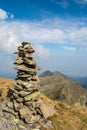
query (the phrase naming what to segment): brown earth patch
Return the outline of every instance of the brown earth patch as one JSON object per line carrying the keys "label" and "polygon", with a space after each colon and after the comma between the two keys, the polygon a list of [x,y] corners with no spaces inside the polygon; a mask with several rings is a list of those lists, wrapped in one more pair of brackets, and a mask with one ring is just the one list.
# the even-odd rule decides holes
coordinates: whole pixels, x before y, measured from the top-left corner
{"label": "brown earth patch", "polygon": [[8,97],[8,93],[9,87],[14,87],[15,83],[14,80],[5,78],[0,78],[0,100],[4,99]]}

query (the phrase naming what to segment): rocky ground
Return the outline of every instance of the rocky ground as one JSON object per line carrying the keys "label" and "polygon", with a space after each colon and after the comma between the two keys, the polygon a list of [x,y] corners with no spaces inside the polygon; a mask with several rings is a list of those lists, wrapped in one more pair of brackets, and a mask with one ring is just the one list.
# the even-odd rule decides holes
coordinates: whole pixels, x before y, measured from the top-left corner
{"label": "rocky ground", "polygon": [[13,117],[15,116],[9,113],[3,112],[3,108],[5,107],[5,103],[8,101],[7,100],[3,101],[0,105],[0,130],[39,130],[39,125],[37,129],[35,129],[31,126],[30,128],[29,125],[24,123],[23,121],[18,119],[19,118]]}
{"label": "rocky ground", "polygon": [[[49,120],[48,122],[48,119],[46,123],[46,120],[42,121],[43,122],[38,122],[37,124],[37,121],[35,125],[35,123],[33,124],[34,123],[29,124],[25,123],[20,119],[17,119],[19,118],[10,113],[3,111],[6,106],[6,104],[8,101],[8,99],[6,99],[1,102],[0,103],[0,130],[48,130],[52,130],[50,129],[49,129],[50,127],[51,129],[53,127],[51,121]],[[41,126],[42,124],[42,128]],[[48,129],[47,129],[47,126],[48,128]]]}
{"label": "rocky ground", "polygon": [[[41,129],[40,127],[41,123],[40,125],[38,124],[37,126],[37,122],[35,125],[35,122],[33,126],[33,124],[28,124],[24,123],[24,122],[13,115],[7,112],[5,112],[2,110],[6,108],[6,104],[9,100],[9,96],[10,96],[8,93],[9,87],[13,87],[15,86],[15,82],[13,80],[9,79],[0,78],[0,89],[1,93],[0,98],[0,130],[47,130],[47,129],[42,127]],[[43,120],[42,124],[45,128],[45,125],[49,127],[50,127],[51,124],[50,121],[48,122],[45,121],[45,124]],[[44,95],[40,95],[42,96],[40,98],[44,101],[45,101],[49,102],[50,100],[49,101],[46,97],[46,100]]]}
{"label": "rocky ground", "polygon": [[[81,107],[80,104],[71,105],[65,104],[59,101],[53,101],[49,99],[43,95],[43,96],[40,97],[42,100],[56,105],[55,110],[56,108],[56,114],[53,116],[49,118],[49,122],[51,120],[53,124],[54,128],[52,130],[87,130],[87,108]],[[12,115],[12,114],[2,112],[2,109],[5,108],[5,103],[6,103],[8,99],[6,95],[7,91],[6,90],[8,90],[9,86],[13,85],[12,84],[10,79],[2,79],[3,83],[1,81],[0,83],[0,87],[2,87],[3,89],[3,85],[4,85],[5,91],[5,96],[3,92],[4,90],[4,88],[3,90],[2,93],[4,97],[4,101],[2,97],[1,99],[0,104],[0,130],[40,130],[39,127],[39,125],[34,127],[35,126],[28,125],[30,124],[26,124],[21,120],[20,120]],[[43,128],[42,128],[42,130],[47,130]],[[50,130],[52,129],[48,129]]]}
{"label": "rocky ground", "polygon": [[[27,124],[25,123],[21,120],[13,116],[12,114],[8,113],[2,112],[2,110],[5,106],[3,105],[8,101],[6,100],[4,101],[0,104],[0,130],[87,130],[87,109],[85,108],[83,108],[79,105],[81,104],[77,104],[70,106],[61,102],[57,102],[53,101],[56,106],[56,111],[57,111],[55,115],[49,118],[49,122],[48,127],[50,123],[51,120],[53,124],[53,129],[51,129],[39,128],[39,123],[37,126],[37,124],[33,126],[32,124]],[[42,100],[47,100],[47,102],[51,101],[45,97],[43,97],[44,99]]]}

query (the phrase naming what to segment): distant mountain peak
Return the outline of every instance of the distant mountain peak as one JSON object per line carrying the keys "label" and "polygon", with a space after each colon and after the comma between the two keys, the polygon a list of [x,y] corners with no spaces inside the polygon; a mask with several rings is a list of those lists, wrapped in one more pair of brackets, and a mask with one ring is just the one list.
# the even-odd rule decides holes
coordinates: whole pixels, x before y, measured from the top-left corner
{"label": "distant mountain peak", "polygon": [[54,73],[48,70],[47,70],[41,74],[40,77],[52,76],[53,74]]}

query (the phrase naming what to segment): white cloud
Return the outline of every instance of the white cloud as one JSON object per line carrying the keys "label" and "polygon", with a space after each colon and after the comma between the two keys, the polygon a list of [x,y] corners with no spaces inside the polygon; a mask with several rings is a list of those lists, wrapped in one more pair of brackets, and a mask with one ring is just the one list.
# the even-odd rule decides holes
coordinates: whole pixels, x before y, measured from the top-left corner
{"label": "white cloud", "polygon": [[87,51],[87,47],[83,48],[80,49],[83,51]]}
{"label": "white cloud", "polygon": [[[85,75],[86,73],[86,60],[85,60],[87,56],[86,54],[87,42],[87,19],[76,19],[72,20],[71,18],[66,20],[67,19],[54,18],[56,19],[50,19],[39,21],[12,21],[0,21],[0,51],[2,55],[0,60],[1,64],[1,68],[4,73],[4,69],[2,68],[6,67],[7,64],[5,63],[9,63],[8,70],[6,70],[6,74],[7,72],[9,73],[11,69],[12,64],[15,59],[14,57],[12,60],[13,52],[14,52],[18,49],[17,48],[20,44],[20,43],[24,41],[31,42],[33,47],[35,48],[37,56],[39,56],[39,58],[44,58],[39,61],[41,65],[39,66],[43,66],[43,68],[48,67],[49,69],[53,69],[57,70],[58,69],[62,72],[61,70],[63,70],[62,67],[63,67],[65,71],[67,68],[67,72],[71,72],[68,70],[74,66],[75,68],[75,73],[80,74],[84,73]],[[56,45],[59,45],[60,52],[61,50],[61,46],[67,51],[73,51],[73,52],[77,51],[77,46],[79,50],[80,48],[80,53],[78,53],[82,55],[77,55],[77,53],[74,53],[74,57],[72,56],[73,60],[72,58],[71,60],[71,55],[67,57],[68,56],[64,54],[62,55],[60,54],[56,51],[53,52],[54,48],[51,47],[59,47]],[[51,59],[49,58],[51,52],[52,49]],[[78,68],[78,62],[81,67],[81,68]],[[70,62],[66,62],[66,61],[70,59]],[[3,57],[3,55],[4,54],[7,56]],[[58,50],[58,48],[57,48],[54,50]],[[7,59],[7,57],[8,55],[9,59]],[[53,62],[53,64],[51,60],[52,58]],[[83,49],[82,51],[81,49],[82,47]],[[71,63],[75,63],[74,65]],[[9,62],[10,60],[11,64]],[[53,44],[52,46],[50,45]],[[85,52],[84,54],[82,53]],[[75,59],[76,57],[76,60],[73,59]],[[71,64],[66,64],[69,63]],[[83,70],[82,67],[83,65]],[[79,56],[79,60],[78,58]]]}
{"label": "white cloud", "polygon": [[50,55],[50,52],[48,48],[44,48],[44,46],[39,44],[37,45],[34,46],[34,47],[36,51],[36,54],[39,58],[48,59]]}
{"label": "white cloud", "polygon": [[[0,21],[0,49],[2,49],[8,52],[14,53],[12,52],[16,51],[18,44],[19,46],[21,42],[25,41],[30,42],[35,46],[38,48],[36,49],[40,57],[49,57],[49,50],[44,45],[44,43],[51,44],[60,44],[64,46],[66,46],[69,44],[70,46],[74,45],[87,46],[87,26],[85,21],[83,19],[81,23],[80,21],[82,20],[78,20],[74,22],[71,20],[66,20],[57,18],[55,19],[32,22],[30,21],[26,22],[22,21],[9,21],[11,22],[4,21]],[[65,48],[65,49],[74,51],[76,49],[72,47],[68,47],[70,48]]]}
{"label": "white cloud", "polygon": [[14,18],[14,14],[11,14],[10,17],[12,20]]}
{"label": "white cloud", "polygon": [[86,45],[87,41],[87,27],[80,27],[82,28],[78,28],[71,30],[70,29],[70,33],[69,36],[72,43],[83,44],[81,45]]}
{"label": "white cloud", "polygon": [[67,8],[69,6],[69,2],[68,4],[67,0],[62,0],[61,2],[57,1],[55,1],[56,4],[61,6],[63,8]]}
{"label": "white cloud", "polygon": [[87,0],[75,0],[76,3],[82,5],[83,5],[87,4]]}
{"label": "white cloud", "polygon": [[48,0],[50,1],[57,5],[61,6],[62,8],[66,8],[70,5],[69,4],[67,0],[60,0],[62,1],[56,0]]}
{"label": "white cloud", "polygon": [[72,46],[68,47],[70,46],[63,46],[62,48],[65,50],[72,51],[76,51],[76,48],[74,47],[70,47]]}
{"label": "white cloud", "polygon": [[3,20],[8,18],[8,15],[6,11],[0,8],[0,20]]}
{"label": "white cloud", "polygon": [[[17,50],[17,48],[20,44],[21,43],[24,41],[26,41],[34,43],[34,48],[35,46],[37,56],[41,57],[39,58],[43,58],[47,59],[49,56],[49,49],[45,48],[43,45],[37,44],[41,42],[42,43],[44,42],[43,38],[44,39],[45,37],[45,42],[47,39],[49,42],[50,38],[50,35],[48,39],[47,37],[46,39],[45,36],[45,35],[43,32],[42,35],[40,31],[44,30],[43,29],[39,31],[38,27],[36,30],[36,32],[33,28],[33,26],[31,22],[30,24],[25,22],[26,23],[18,22],[0,22],[0,27],[1,25],[0,32],[0,49],[5,51],[11,53],[11,54]],[[45,32],[46,34],[46,29]],[[49,34],[51,35],[53,34]]]}
{"label": "white cloud", "polygon": [[11,12],[6,12],[6,11],[0,8],[0,20],[4,20],[8,18],[12,18],[10,19],[14,18],[14,14],[10,13]]}

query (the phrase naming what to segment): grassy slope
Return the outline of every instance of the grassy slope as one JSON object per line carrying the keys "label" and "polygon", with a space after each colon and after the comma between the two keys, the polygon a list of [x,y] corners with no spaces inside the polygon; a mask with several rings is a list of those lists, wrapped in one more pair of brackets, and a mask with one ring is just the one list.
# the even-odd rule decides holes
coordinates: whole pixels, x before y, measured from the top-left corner
{"label": "grassy slope", "polygon": [[53,117],[47,118],[52,121],[54,128],[53,130],[87,130],[87,108],[81,107],[82,106],[78,103],[73,105],[69,105],[64,103],[60,101],[55,101],[51,100],[42,94],[41,93],[41,97],[40,98],[46,101],[47,102],[48,102],[54,105],[55,104],[56,113]]}
{"label": "grassy slope", "polygon": [[7,96],[7,92],[9,88],[9,87],[13,87],[15,84],[15,82],[13,80],[4,78],[0,78],[0,92],[2,93],[0,97],[0,100],[6,98]]}
{"label": "grassy slope", "polygon": [[56,73],[58,74],[55,74],[51,76],[46,76],[42,78],[41,79],[41,89],[40,91],[50,98],[53,99],[60,100],[65,102],[71,104],[78,102],[84,103],[83,102],[84,98],[87,99],[87,89],[84,88],[79,84],[63,75],[59,73],[60,74]]}
{"label": "grassy slope", "polygon": [[69,106],[61,102],[59,102],[55,105],[57,106],[57,111],[56,115],[50,118],[50,119],[53,123],[54,127],[54,130],[87,130],[87,109],[83,108],[83,110],[79,104],[71,106]]}

